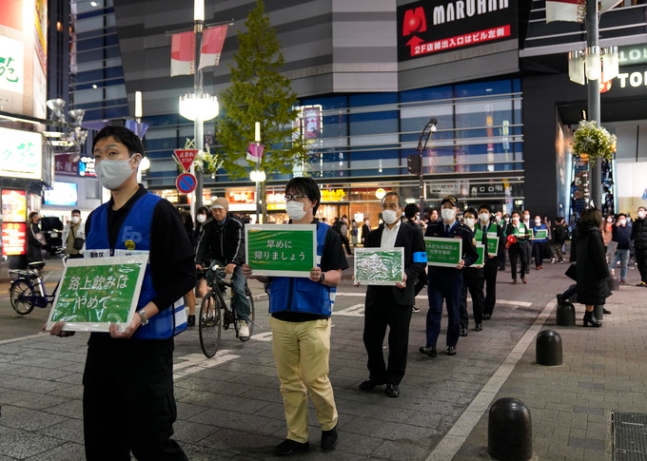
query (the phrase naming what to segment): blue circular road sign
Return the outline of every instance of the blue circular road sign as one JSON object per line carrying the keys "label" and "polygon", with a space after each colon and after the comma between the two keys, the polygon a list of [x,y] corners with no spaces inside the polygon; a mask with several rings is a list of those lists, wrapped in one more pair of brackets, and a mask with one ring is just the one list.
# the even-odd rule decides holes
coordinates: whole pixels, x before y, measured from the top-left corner
{"label": "blue circular road sign", "polygon": [[176,180],[176,187],[179,192],[186,194],[190,194],[196,189],[197,183],[196,177],[190,173],[181,173]]}

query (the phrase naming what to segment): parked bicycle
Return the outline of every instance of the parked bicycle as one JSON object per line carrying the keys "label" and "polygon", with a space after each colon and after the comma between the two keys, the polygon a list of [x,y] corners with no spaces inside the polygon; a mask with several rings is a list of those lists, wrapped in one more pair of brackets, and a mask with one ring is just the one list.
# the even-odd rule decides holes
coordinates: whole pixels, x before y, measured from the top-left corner
{"label": "parked bicycle", "polygon": [[[206,357],[210,358],[215,355],[219,347],[223,328],[227,330],[233,325],[237,338],[239,331],[238,315],[233,307],[235,295],[231,280],[226,280],[223,266],[214,265],[205,271],[210,290],[203,298],[199,318],[199,335],[201,348]],[[245,283],[245,293],[250,305],[249,328],[250,338],[253,333],[255,316],[255,309],[252,294]],[[229,288],[230,298],[229,305],[224,299]]]}
{"label": "parked bicycle", "polygon": [[[41,269],[45,266],[45,262],[41,261],[28,263],[28,270],[9,270],[9,274],[12,280],[9,290],[10,294],[10,302],[13,309],[20,315],[27,315],[32,312],[34,307],[45,308],[54,302],[60,282],[60,279],[51,295],[47,293],[43,278],[41,274]],[[68,257],[64,250],[59,250],[58,254],[64,254],[63,259],[64,265]]]}

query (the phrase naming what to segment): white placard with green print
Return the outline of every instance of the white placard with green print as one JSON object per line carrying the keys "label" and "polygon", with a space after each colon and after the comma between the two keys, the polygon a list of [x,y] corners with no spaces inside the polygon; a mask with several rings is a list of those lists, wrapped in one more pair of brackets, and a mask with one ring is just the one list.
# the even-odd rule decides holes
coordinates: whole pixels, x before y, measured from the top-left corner
{"label": "white placard with green print", "polygon": [[458,238],[432,237],[424,237],[427,256],[427,264],[432,266],[451,267],[456,267],[462,259],[463,252],[462,249],[462,239]]}
{"label": "white placard with green print", "polygon": [[547,239],[548,234],[548,230],[546,229],[538,229],[534,231],[534,239],[539,240],[543,240]]}
{"label": "white placard with green print", "polygon": [[485,247],[482,243],[477,243],[476,245],[476,249],[478,256],[477,260],[473,263],[472,267],[481,267],[484,265],[485,253]]}
{"label": "white placard with green print", "polygon": [[371,285],[394,285],[404,280],[404,250],[401,246],[396,248],[356,248],[354,260],[354,279],[356,283]]}
{"label": "white placard with green print", "polygon": [[316,224],[288,224],[284,225],[245,225],[246,262],[253,270],[253,275],[268,276],[301,277],[309,277],[311,269],[317,265],[316,242]]}

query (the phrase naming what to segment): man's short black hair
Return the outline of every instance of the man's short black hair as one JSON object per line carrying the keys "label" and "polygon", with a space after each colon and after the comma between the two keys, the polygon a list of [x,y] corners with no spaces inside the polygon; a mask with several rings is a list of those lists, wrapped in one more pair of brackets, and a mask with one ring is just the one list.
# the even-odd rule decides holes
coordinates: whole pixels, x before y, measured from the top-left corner
{"label": "man's short black hair", "polygon": [[481,204],[478,209],[480,211],[484,209],[487,210],[488,213],[491,213],[491,209],[489,205],[490,204]]}
{"label": "man's short black hair", "polygon": [[404,214],[406,218],[410,220],[414,218],[419,211],[419,207],[417,204],[413,203],[408,203],[404,208]]}
{"label": "man's short black hair", "polygon": [[466,213],[470,213],[475,219],[478,218],[478,214],[476,210],[473,208],[469,208],[463,212],[463,216],[465,216]]}
{"label": "man's short black hair", "polygon": [[72,215],[77,214],[79,214],[80,216],[81,212],[81,211],[77,209],[73,209],[71,212]]}
{"label": "man's short black hair", "polygon": [[290,180],[286,185],[285,190],[285,194],[291,193],[294,194],[301,194],[307,196],[312,203],[316,201],[316,205],[313,208],[313,215],[316,215],[321,199],[321,192],[316,182],[312,178],[306,177],[297,177]]}
{"label": "man's short black hair", "polygon": [[620,218],[621,217],[625,217],[626,219],[627,215],[624,213],[619,213],[616,215],[616,219]]}
{"label": "man's short black hair", "polygon": [[103,139],[112,137],[117,140],[127,148],[130,157],[137,153],[144,155],[144,149],[140,138],[133,132],[125,127],[113,126],[106,126],[95,135],[92,146],[92,152],[93,152],[98,141]]}

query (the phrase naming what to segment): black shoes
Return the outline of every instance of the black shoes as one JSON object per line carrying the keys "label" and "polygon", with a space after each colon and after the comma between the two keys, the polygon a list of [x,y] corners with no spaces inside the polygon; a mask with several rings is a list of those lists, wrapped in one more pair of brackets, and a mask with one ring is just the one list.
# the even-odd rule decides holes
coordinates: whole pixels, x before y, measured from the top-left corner
{"label": "black shoes", "polygon": [[456,355],[457,352],[455,347],[453,346],[447,346],[446,353],[446,355],[451,356]]}
{"label": "black shoes", "polygon": [[[295,441],[290,439],[286,439],[275,447],[274,451],[274,455],[279,456],[287,456],[295,452],[304,452],[309,450],[309,442],[301,443]],[[322,446],[323,444],[323,435],[322,437]]]}
{"label": "black shoes", "polygon": [[592,327],[601,327],[602,323],[597,320],[594,315],[593,311],[586,311],[583,320],[583,326],[585,327],[589,326],[590,323]]}
{"label": "black shoes", "polygon": [[382,381],[377,381],[370,378],[369,379],[364,381],[359,385],[359,389],[366,391],[374,389],[375,387],[384,385],[386,383]]}
{"label": "black shoes", "polygon": [[187,326],[191,327],[194,326],[195,326],[195,315],[188,315],[187,320]]}
{"label": "black shoes", "polygon": [[482,324],[476,324],[475,327],[475,331],[482,331],[483,329]]}
{"label": "black shoes", "polygon": [[395,398],[399,397],[400,392],[397,384],[388,384],[385,390],[385,393],[388,397]]}
{"label": "black shoes", "polygon": [[603,314],[609,315],[613,313],[612,312],[603,307]]}
{"label": "black shoes", "polygon": [[558,305],[564,304],[565,301],[563,295],[561,293],[557,293],[559,294],[556,294],[556,297]]}
{"label": "black shoes", "polygon": [[321,442],[321,449],[324,451],[329,451],[334,449],[338,443],[337,424],[334,428],[328,431],[322,431]]}
{"label": "black shoes", "polygon": [[437,351],[435,346],[422,346],[419,348],[419,352],[433,358],[437,357]]}
{"label": "black shoes", "polygon": [[468,336],[468,332],[467,328],[461,327],[460,330],[459,334],[464,337]]}
{"label": "black shoes", "polygon": [[491,314],[489,313],[484,313],[482,318],[484,319],[482,320],[487,320],[491,319]]}
{"label": "black shoes", "polygon": [[415,307],[414,305],[412,308],[412,313],[419,313],[420,311],[420,309]]}

